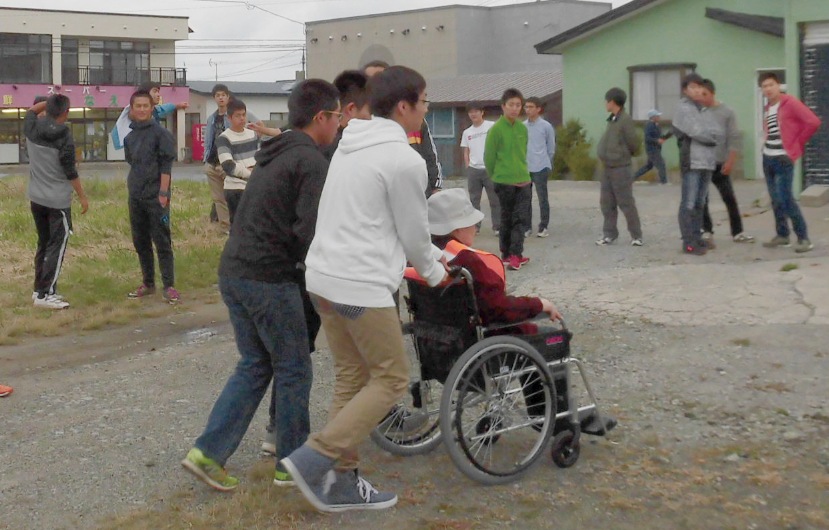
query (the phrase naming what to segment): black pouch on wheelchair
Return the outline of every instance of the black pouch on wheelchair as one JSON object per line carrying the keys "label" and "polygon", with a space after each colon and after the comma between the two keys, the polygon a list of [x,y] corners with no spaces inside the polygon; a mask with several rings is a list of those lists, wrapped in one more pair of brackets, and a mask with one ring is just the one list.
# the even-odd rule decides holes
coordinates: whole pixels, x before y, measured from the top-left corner
{"label": "black pouch on wheelchair", "polygon": [[463,354],[465,350],[477,342],[475,324],[469,319],[472,312],[468,288],[465,284],[451,286],[444,292],[440,289],[431,288],[413,281],[407,281],[408,291],[407,303],[410,311],[416,315],[412,326],[421,366],[421,375],[424,380],[435,380],[444,383],[455,361]]}
{"label": "black pouch on wheelchair", "polygon": [[520,337],[536,348],[545,360],[549,362],[565,358],[570,355],[570,342],[573,335],[569,330],[563,329],[545,328],[539,327],[539,333],[532,335],[525,335]]}

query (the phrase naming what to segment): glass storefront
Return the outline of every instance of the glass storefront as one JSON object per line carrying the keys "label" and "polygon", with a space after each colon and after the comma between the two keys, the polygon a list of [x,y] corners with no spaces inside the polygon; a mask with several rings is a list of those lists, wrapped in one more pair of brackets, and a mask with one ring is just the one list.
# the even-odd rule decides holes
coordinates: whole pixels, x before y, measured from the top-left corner
{"label": "glass storefront", "polygon": [[[107,149],[109,132],[113,129],[122,109],[71,108],[67,124],[72,131],[76,150],[76,158],[79,162],[102,161],[107,161]],[[27,109],[3,109],[0,113],[0,164],[9,164],[28,163],[23,119]]]}

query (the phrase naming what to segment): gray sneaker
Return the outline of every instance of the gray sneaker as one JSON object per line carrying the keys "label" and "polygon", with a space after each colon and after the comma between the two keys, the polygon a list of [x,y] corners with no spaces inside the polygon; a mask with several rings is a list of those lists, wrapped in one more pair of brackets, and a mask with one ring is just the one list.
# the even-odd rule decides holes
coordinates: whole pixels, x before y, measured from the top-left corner
{"label": "gray sneaker", "polygon": [[336,479],[333,467],[335,461],[311,448],[307,444],[303,444],[287,457],[282,459],[280,463],[291,476],[295,484],[300,490],[305,498],[316,508],[321,511],[329,512],[333,511],[328,501],[329,492]]}
{"label": "gray sneaker", "polygon": [[786,247],[790,247],[790,242],[788,237],[779,236],[775,236],[771,241],[764,242],[762,246],[767,248]]}
{"label": "gray sneaker", "polygon": [[794,246],[795,252],[800,253],[804,253],[812,250],[815,246],[807,239],[805,239],[800,241]]}
{"label": "gray sneaker", "polygon": [[375,488],[355,470],[351,471],[335,472],[336,479],[329,492],[328,499],[330,511],[337,512],[352,510],[377,510],[389,508],[395,505],[398,500],[396,495],[386,492],[380,492]]}
{"label": "gray sneaker", "polygon": [[266,430],[265,438],[261,446],[261,450],[265,453],[276,456],[276,433],[275,429],[273,430]]}

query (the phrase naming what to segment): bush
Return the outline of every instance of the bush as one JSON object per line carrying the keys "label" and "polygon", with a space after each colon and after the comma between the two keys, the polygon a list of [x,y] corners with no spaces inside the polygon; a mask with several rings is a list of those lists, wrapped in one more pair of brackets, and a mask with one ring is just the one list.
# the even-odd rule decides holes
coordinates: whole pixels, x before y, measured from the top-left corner
{"label": "bush", "polygon": [[570,119],[561,127],[557,130],[556,139],[556,151],[553,163],[552,179],[559,180],[566,178],[569,173],[577,180],[592,180],[596,166],[597,160],[591,156],[592,144],[587,138],[585,129],[578,119]]}
{"label": "bush", "polygon": [[565,161],[574,180],[581,181],[592,181],[593,179],[597,164],[597,160],[590,155],[590,151],[593,146],[588,142],[576,143],[565,157]]}

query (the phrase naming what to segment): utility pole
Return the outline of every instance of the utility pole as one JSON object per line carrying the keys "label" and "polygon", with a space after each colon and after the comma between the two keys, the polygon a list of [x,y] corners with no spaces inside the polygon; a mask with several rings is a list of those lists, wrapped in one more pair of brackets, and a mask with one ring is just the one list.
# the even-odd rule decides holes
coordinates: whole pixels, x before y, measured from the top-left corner
{"label": "utility pole", "polygon": [[215,67],[215,81],[218,82],[218,62],[213,62],[211,57],[211,59],[209,59],[209,65]]}

